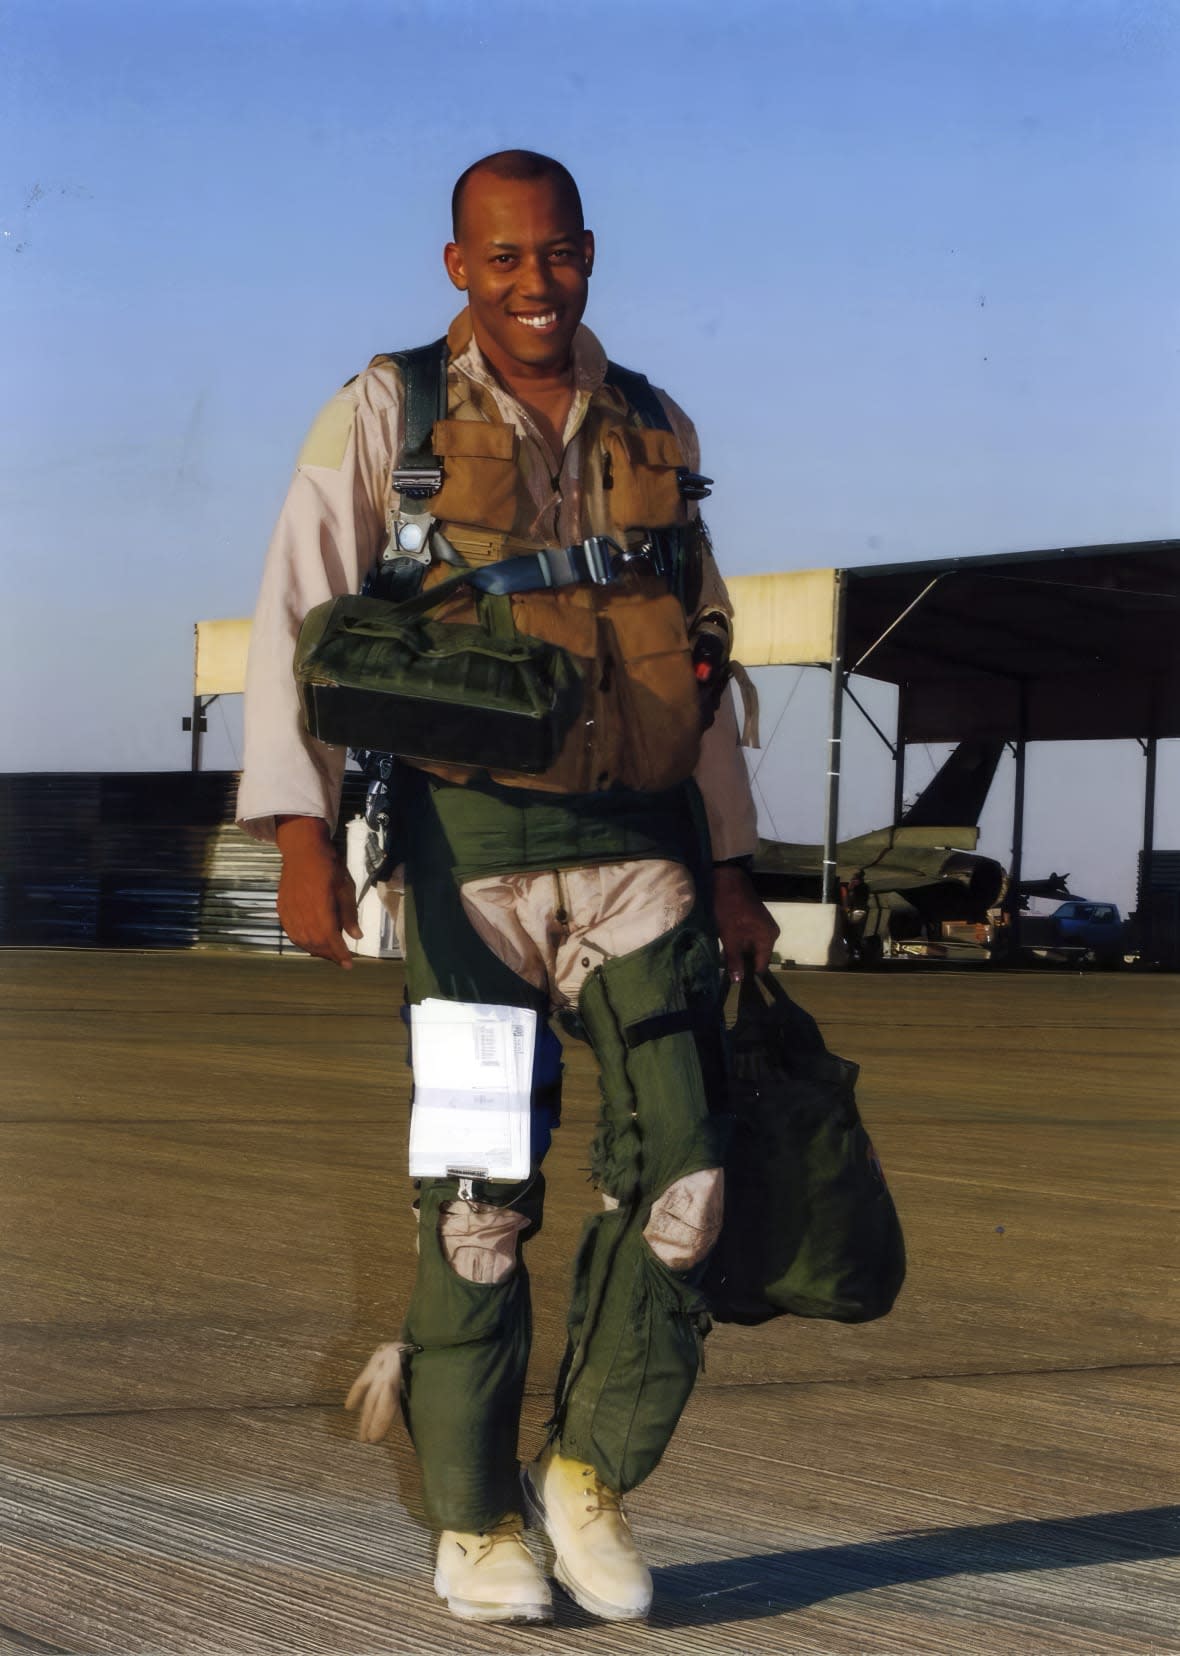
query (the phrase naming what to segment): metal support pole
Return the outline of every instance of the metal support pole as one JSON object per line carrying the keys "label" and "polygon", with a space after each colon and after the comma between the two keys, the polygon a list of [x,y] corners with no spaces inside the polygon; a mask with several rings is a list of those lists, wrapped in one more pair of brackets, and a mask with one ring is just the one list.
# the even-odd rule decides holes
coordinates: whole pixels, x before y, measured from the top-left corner
{"label": "metal support pole", "polygon": [[1154,836],[1156,801],[1157,755],[1157,738],[1153,733],[1144,743],[1145,763],[1145,790],[1143,835],[1138,896],[1137,901],[1141,911],[1151,889],[1151,862],[1154,849]]}
{"label": "metal support pole", "polygon": [[[853,665],[849,672],[856,674],[864,663],[905,619],[952,571],[946,571],[932,579],[918,595],[895,619]],[[838,572],[838,578],[843,579],[843,572]]]}
{"label": "metal support pole", "polygon": [[1020,887],[1022,879],[1023,845],[1024,832],[1027,711],[1027,688],[1022,680],[1019,687],[1019,729],[1015,747],[1016,772],[1015,777],[1012,845],[1009,881],[1011,927],[1010,941],[1013,952],[1020,947],[1021,919]]}
{"label": "metal support pole", "polygon": [[845,571],[836,571],[834,599],[833,634],[831,667],[827,783],[825,815],[822,889],[822,902],[829,904],[836,901],[838,884],[836,852],[838,839],[839,797],[841,761],[847,578]]}
{"label": "metal support pole", "polygon": [[844,683],[845,694],[862,715],[890,752],[891,757],[895,757],[895,749],[893,744],[853,691],[847,674]]}
{"label": "metal support pole", "polygon": [[1145,746],[1145,759],[1146,763],[1143,841],[1143,865],[1146,872],[1154,849],[1154,840],[1158,738],[1154,734],[1147,739]]}
{"label": "metal support pole", "polygon": [[201,767],[201,737],[205,733],[207,725],[206,713],[209,708],[219,697],[215,694],[207,697],[194,696],[191,717],[182,720],[183,728],[191,731],[190,762],[192,772],[198,772]]}
{"label": "metal support pole", "polygon": [[194,695],[191,720],[191,771],[196,772],[200,771],[201,757],[201,740],[204,706],[202,698]]}
{"label": "metal support pole", "polygon": [[894,783],[893,826],[897,827],[901,823],[904,812],[904,790],[906,743],[907,686],[903,683],[898,686],[897,728],[894,758]]}

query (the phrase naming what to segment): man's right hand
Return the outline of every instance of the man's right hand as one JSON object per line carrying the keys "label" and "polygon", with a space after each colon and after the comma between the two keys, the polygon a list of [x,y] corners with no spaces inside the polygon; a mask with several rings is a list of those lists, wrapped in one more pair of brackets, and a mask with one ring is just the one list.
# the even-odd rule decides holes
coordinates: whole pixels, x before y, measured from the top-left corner
{"label": "man's right hand", "polygon": [[334,962],[348,970],[354,964],[343,934],[358,940],[363,936],[358,922],[355,885],[331,842],[327,824],[322,819],[310,817],[279,817],[276,821],[276,839],[283,861],[276,906],[281,924],[291,942],[315,956]]}

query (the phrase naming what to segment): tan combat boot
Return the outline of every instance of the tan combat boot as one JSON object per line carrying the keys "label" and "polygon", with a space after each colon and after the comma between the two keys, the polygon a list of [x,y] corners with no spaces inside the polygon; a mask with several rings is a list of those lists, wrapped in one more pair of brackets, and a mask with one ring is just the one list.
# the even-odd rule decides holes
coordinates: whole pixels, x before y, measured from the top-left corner
{"label": "tan combat boot", "polygon": [[509,1514],[485,1533],[441,1532],[434,1581],[435,1590],[457,1617],[481,1622],[546,1622],[552,1620],[552,1595],[548,1584],[523,1542],[523,1520],[518,1514]]}
{"label": "tan combat boot", "polygon": [[527,1503],[535,1520],[545,1528],[556,1552],[554,1575],[581,1607],[591,1613],[609,1620],[637,1620],[647,1617],[652,1599],[652,1577],[637,1550],[619,1494],[608,1488],[591,1465],[562,1456],[551,1444],[522,1474]]}

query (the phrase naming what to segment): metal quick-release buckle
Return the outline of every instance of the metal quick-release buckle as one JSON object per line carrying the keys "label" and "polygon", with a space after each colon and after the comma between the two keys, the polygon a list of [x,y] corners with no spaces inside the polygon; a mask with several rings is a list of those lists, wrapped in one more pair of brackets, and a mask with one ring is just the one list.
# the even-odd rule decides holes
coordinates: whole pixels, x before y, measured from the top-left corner
{"label": "metal quick-release buckle", "polygon": [[615,578],[616,570],[612,553],[621,553],[615,542],[608,536],[591,536],[578,545],[549,549],[538,555],[538,562],[547,588],[553,589],[588,582],[599,585],[607,584]]}
{"label": "metal quick-release buckle", "polygon": [[582,546],[588,578],[595,584],[606,584],[616,577],[612,553],[621,554],[621,550],[611,538],[606,536],[592,536],[583,541]]}
{"label": "metal quick-release buckle", "polygon": [[435,494],[441,489],[443,481],[443,468],[440,463],[433,466],[414,467],[394,469],[391,474],[391,483],[395,491],[412,499],[425,499]]}

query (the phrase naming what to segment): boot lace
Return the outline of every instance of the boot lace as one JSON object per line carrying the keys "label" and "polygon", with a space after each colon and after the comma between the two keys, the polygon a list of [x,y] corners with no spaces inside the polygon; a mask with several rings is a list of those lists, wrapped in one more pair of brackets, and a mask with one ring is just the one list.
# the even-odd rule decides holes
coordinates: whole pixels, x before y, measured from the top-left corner
{"label": "boot lace", "polygon": [[623,1508],[621,1494],[607,1486],[593,1467],[588,1465],[584,1470],[582,1476],[586,1486],[587,1501],[586,1510],[592,1520],[605,1514],[613,1514],[625,1525],[629,1526],[626,1514]]}
{"label": "boot lace", "polygon": [[476,1558],[476,1562],[482,1561],[497,1545],[508,1543],[523,1545],[523,1520],[521,1515],[510,1513],[478,1536],[479,1548]]}

